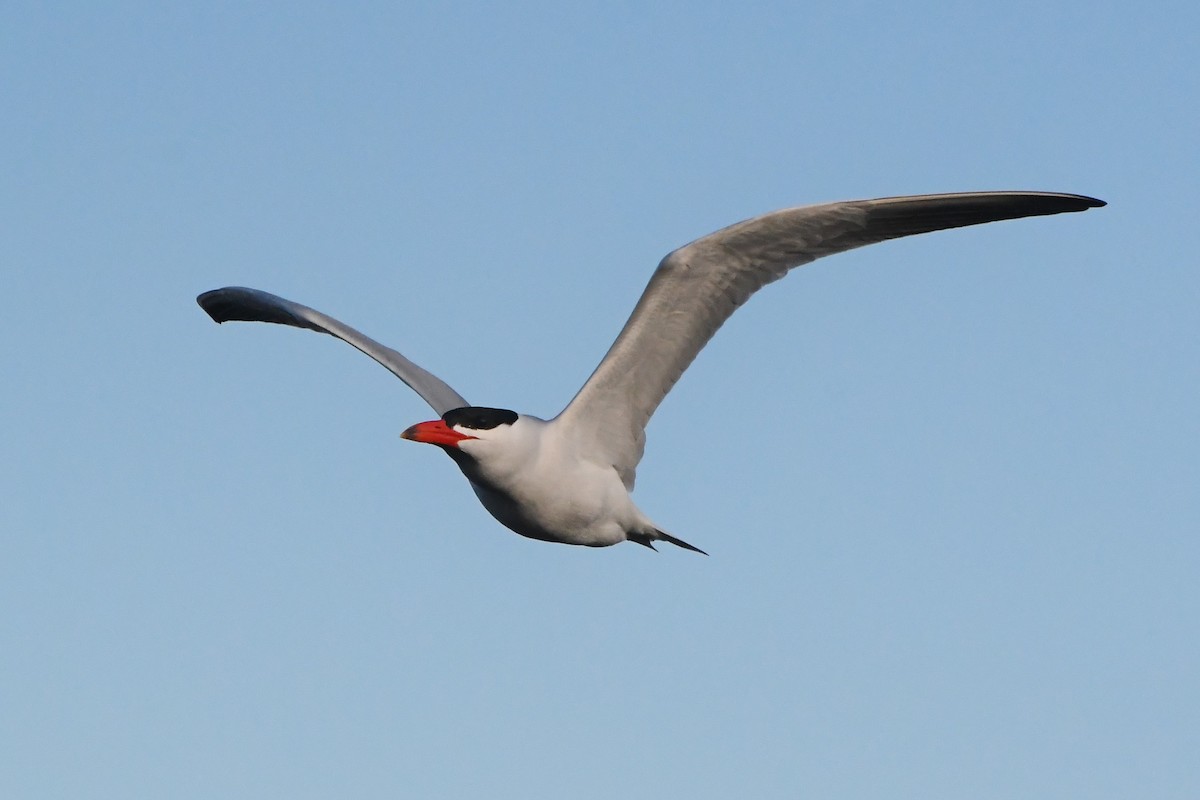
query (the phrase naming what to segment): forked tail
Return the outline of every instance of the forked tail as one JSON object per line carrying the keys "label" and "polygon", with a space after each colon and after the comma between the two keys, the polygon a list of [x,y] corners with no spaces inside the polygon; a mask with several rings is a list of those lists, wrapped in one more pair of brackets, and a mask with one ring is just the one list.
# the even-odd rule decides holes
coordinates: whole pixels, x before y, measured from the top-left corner
{"label": "forked tail", "polygon": [[654,535],[638,533],[628,533],[626,538],[630,541],[635,542],[654,550],[656,549],[653,544],[653,540],[662,540],[688,550],[708,556],[708,553],[686,542],[660,530],[656,529]]}

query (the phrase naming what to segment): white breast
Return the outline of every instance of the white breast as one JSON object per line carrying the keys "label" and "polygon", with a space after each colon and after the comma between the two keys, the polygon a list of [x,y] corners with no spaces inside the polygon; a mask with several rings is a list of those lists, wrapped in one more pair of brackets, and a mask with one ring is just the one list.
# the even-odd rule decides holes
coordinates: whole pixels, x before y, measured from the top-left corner
{"label": "white breast", "polygon": [[482,432],[479,438],[462,442],[459,449],[471,458],[456,458],[484,507],[502,524],[521,535],[536,539],[602,547],[624,541],[628,531],[653,530],[653,524],[636,508],[615,467],[586,460],[554,424],[534,417],[521,416],[515,424],[501,432]]}

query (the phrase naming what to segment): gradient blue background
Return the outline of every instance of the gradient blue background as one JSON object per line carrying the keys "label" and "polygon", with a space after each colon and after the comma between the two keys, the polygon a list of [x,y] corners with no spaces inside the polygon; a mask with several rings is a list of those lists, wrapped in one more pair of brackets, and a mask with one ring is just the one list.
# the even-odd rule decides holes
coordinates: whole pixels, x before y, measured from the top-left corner
{"label": "gradient blue background", "polygon": [[[1199,13],[1194,3],[666,4],[8,4],[0,30],[3,498],[0,508],[0,795],[9,798],[629,797],[1194,798],[1200,795],[1200,430]],[[437,372],[474,402],[553,416],[603,355],[663,253],[720,226],[783,206],[880,195],[1004,188],[1074,191],[1107,199],[1106,209],[920,237],[817,262],[753,298],[700,357],[653,420],[635,498],[652,517],[713,556],[622,546],[596,551],[521,540],[487,517],[448,458],[397,436],[431,411],[387,372],[334,339],[272,326],[212,325],[192,298],[226,283],[262,287],[338,316]]]}

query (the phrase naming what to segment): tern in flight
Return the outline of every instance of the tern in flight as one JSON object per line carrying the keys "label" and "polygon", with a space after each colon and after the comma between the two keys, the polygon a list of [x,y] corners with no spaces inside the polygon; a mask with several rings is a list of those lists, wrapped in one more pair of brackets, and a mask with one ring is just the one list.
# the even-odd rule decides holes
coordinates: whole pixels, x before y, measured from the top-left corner
{"label": "tern in flight", "polygon": [[653,548],[654,541],[665,541],[696,552],[705,552],[663,531],[636,506],[630,494],[645,444],[645,427],[661,401],[721,325],[757,290],[815,259],[890,239],[1001,220],[1078,211],[1105,205],[1103,201],[1074,194],[1003,191],[910,196],[832,203],[780,210],[726,227],[673,251],[662,260],[618,337],[588,380],[561,413],[550,421],[504,409],[471,405],[449,385],[394,350],[313,309],[256,289],[229,287],[201,293],[197,303],[218,323],[234,320],[276,323],[323,332],[345,341],[390,370],[434,408],[440,419],[418,423],[400,434],[406,439],[436,445],[454,460],[489,514],[519,535],[541,540],[598,547],[629,541]]}

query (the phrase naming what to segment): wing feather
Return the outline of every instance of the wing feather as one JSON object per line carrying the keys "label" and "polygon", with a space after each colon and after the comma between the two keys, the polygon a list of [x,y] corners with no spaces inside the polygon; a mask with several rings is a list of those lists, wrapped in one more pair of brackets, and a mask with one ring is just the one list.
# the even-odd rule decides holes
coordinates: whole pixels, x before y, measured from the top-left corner
{"label": "wing feather", "polygon": [[1079,195],[1038,192],[980,192],[884,198],[824,204],[781,210],[729,226],[671,252],[663,259],[615,342],[578,394],[557,418],[591,458],[612,463],[630,489],[644,448],[646,424],[670,389],[723,323],[756,291],[796,267],[828,255],[895,238],[1001,220],[1078,211],[1104,205],[1103,201]]}
{"label": "wing feather", "polygon": [[217,323],[229,321],[255,321],[287,325],[328,334],[348,343],[384,366],[411,388],[429,404],[439,416],[452,409],[470,405],[466,400],[442,380],[415,364],[398,352],[381,344],[339,321],[310,308],[263,291],[240,287],[227,287],[206,292],[198,296],[197,301],[204,311]]}

